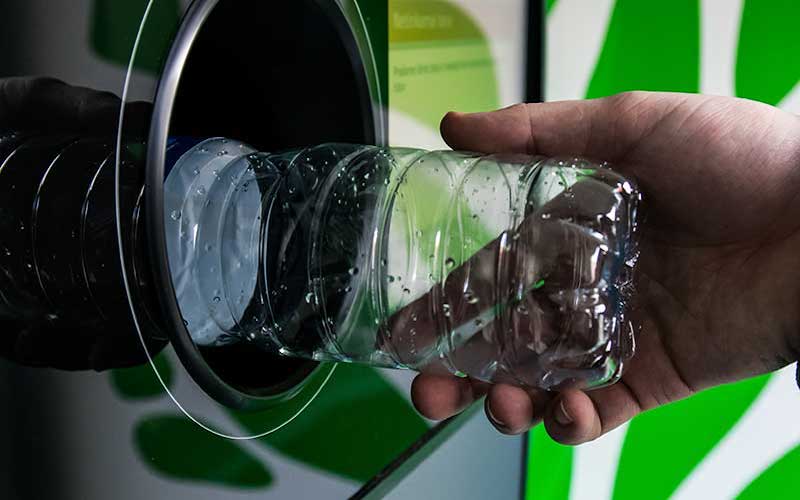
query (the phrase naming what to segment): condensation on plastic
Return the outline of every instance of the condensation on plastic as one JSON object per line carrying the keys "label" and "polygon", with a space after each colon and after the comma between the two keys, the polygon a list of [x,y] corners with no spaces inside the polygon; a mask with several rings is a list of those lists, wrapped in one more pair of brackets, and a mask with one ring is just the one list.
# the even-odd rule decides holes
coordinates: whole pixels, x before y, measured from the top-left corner
{"label": "condensation on plastic", "polygon": [[334,144],[328,144],[274,154],[258,153],[239,141],[217,138],[196,144],[177,161],[165,184],[165,221],[171,270],[179,304],[189,331],[197,345],[218,346],[247,341],[288,356],[469,376],[481,380],[552,389],[600,386],[614,381],[632,350],[632,336],[625,313],[637,251],[634,238],[639,193],[632,183],[604,166],[580,159],[554,159]]}
{"label": "condensation on plastic", "polygon": [[[130,261],[131,255],[126,254],[124,247],[120,247],[119,258],[123,270],[122,275],[128,295],[128,307],[150,366],[166,393],[180,411],[190,420],[203,429],[218,436],[234,440],[245,440],[256,439],[278,431],[288,425],[304,411],[324,388],[334,373],[335,364],[323,364],[281,404],[247,417],[249,422],[262,421],[263,429],[259,432],[244,433],[237,424],[223,428],[210,422],[219,422],[219,415],[232,411],[224,408],[206,394],[196,384],[182,384],[174,392],[166,383],[154,360],[155,352],[151,352],[146,334],[143,330],[143,323],[148,320],[142,312],[135,295],[134,274],[125,267],[125,263]],[[147,75],[133,71],[140,57],[139,46],[149,41],[142,38],[153,6],[157,0],[149,0],[142,14],[142,20],[133,45],[122,92],[122,102],[117,133],[115,181],[116,189],[115,206],[117,239],[123,241],[126,227],[125,215],[120,203],[123,186],[120,182],[123,176],[120,151],[130,133],[125,118],[125,105],[132,101],[129,90],[135,87],[141,92],[150,87],[150,100],[154,101],[155,89]],[[169,34],[151,30],[153,36],[169,36]],[[178,370],[185,378],[190,376],[183,370]]]}

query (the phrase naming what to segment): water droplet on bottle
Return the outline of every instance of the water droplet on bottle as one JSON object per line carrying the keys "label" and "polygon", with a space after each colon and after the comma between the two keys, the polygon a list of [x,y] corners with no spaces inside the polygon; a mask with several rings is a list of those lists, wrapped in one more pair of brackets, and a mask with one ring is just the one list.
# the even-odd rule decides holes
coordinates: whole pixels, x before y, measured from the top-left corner
{"label": "water droplet on bottle", "polygon": [[180,220],[181,216],[181,212],[179,211],[175,210],[171,212],[171,218],[176,221]]}
{"label": "water droplet on bottle", "polygon": [[479,318],[476,318],[474,322],[476,326],[481,327],[483,326],[483,320]]}
{"label": "water droplet on bottle", "polygon": [[421,229],[417,229],[415,232],[416,237],[420,238],[421,237],[423,236],[423,231]]}
{"label": "water droplet on bottle", "polygon": [[387,278],[388,282],[393,283],[395,280],[394,276],[390,275],[388,275]]}
{"label": "water droplet on bottle", "polygon": [[527,316],[528,314],[528,310],[524,304],[518,304],[516,308],[516,311],[521,315],[523,315]]}
{"label": "water droplet on bottle", "polygon": [[410,294],[411,290],[405,287],[402,290],[402,292],[405,294]]}
{"label": "water droplet on bottle", "polygon": [[213,298],[213,302],[215,303],[219,303],[221,300],[222,299],[218,296],[216,296]]}
{"label": "water droplet on bottle", "polygon": [[542,213],[541,215],[541,219],[544,220],[548,220],[553,216],[549,213]]}
{"label": "water droplet on bottle", "polygon": [[183,322],[184,326],[188,326],[189,324],[188,320],[184,319],[183,318]]}
{"label": "water droplet on bottle", "polygon": [[206,244],[204,248],[206,252],[210,252],[213,248],[212,245],[208,244]]}
{"label": "water droplet on bottle", "polygon": [[416,322],[418,319],[418,315],[416,313],[412,313],[411,318],[412,321]]}
{"label": "water droplet on bottle", "polygon": [[12,253],[10,249],[6,248],[5,247],[4,252],[5,256],[9,257],[10,255],[11,257]]}
{"label": "water droplet on bottle", "polygon": [[445,262],[446,267],[449,269],[454,267],[455,266],[455,262],[453,258],[448,257]]}
{"label": "water droplet on bottle", "polygon": [[471,304],[475,304],[479,302],[479,301],[478,297],[474,295],[474,293],[470,290],[466,290],[468,291],[465,291],[463,296],[467,303]]}
{"label": "water droplet on bottle", "polygon": [[390,178],[386,177],[388,178],[385,178],[383,182],[385,186],[390,184]]}
{"label": "water droplet on bottle", "polygon": [[305,299],[306,303],[311,304],[313,303],[314,299],[314,294],[313,292],[309,292],[305,295]]}
{"label": "water droplet on bottle", "polygon": [[443,303],[442,306],[442,310],[445,317],[449,317],[450,315],[451,308],[449,304],[447,303]]}
{"label": "water droplet on bottle", "polygon": [[387,265],[387,261],[386,259],[382,259],[381,261],[381,265],[385,267]]}
{"label": "water droplet on bottle", "polygon": [[357,267],[353,267],[348,270],[348,273],[352,276],[354,276],[358,274],[359,270]]}
{"label": "water droplet on bottle", "polygon": [[350,293],[352,290],[353,289],[349,286],[347,286],[344,288],[344,292],[346,293]]}

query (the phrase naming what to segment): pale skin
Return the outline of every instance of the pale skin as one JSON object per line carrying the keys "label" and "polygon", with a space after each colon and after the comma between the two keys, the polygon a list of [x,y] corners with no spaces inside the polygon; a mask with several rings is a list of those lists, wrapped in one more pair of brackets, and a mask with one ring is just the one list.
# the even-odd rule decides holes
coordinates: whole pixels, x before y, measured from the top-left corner
{"label": "pale skin", "polygon": [[458,413],[484,394],[487,417],[502,433],[519,434],[543,421],[549,435],[563,444],[578,444],[594,440],[642,412],[690,396],[699,391],[779,369],[800,359],[800,118],[767,105],[740,99],[685,94],[632,92],[601,99],[520,105],[489,113],[447,115],[441,123],[442,136],[452,148],[489,153],[510,152],[552,156],[575,155],[609,161],[620,172],[635,179],[644,194],[647,217],[642,234],[638,286],[639,306],[632,316],[642,327],[637,339],[637,351],[617,384],[588,392],[572,389],[554,393],[499,384],[490,386],[467,379],[419,374],[411,387],[414,404],[422,414],[437,421]]}

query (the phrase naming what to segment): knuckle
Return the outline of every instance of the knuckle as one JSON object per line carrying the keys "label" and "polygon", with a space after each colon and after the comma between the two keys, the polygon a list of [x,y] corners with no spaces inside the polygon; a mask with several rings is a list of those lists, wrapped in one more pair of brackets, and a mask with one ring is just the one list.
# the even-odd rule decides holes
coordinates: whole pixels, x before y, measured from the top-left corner
{"label": "knuckle", "polygon": [[625,108],[637,105],[647,98],[649,93],[644,91],[635,90],[631,91],[625,91],[612,95],[607,98],[607,102],[613,107],[620,107]]}
{"label": "knuckle", "polygon": [[32,96],[36,96],[52,92],[59,89],[65,85],[63,81],[50,77],[32,77],[24,81],[23,89],[23,93]]}

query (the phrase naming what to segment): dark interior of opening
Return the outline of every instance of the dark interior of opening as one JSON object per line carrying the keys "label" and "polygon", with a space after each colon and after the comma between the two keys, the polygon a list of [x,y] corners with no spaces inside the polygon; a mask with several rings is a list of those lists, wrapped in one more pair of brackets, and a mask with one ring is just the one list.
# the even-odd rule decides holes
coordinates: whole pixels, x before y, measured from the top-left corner
{"label": "dark interior of opening", "polygon": [[[170,136],[210,137],[221,136],[241,140],[264,152],[328,142],[374,143],[375,135],[367,83],[353,36],[335,2],[322,2],[318,0],[266,1],[222,0],[210,15],[193,45],[183,71],[174,107],[170,129]],[[249,343],[241,343],[227,347],[201,348],[202,355],[211,369],[231,387],[251,396],[272,396],[288,390],[308,375],[315,366],[314,362],[286,358],[266,352]]]}

